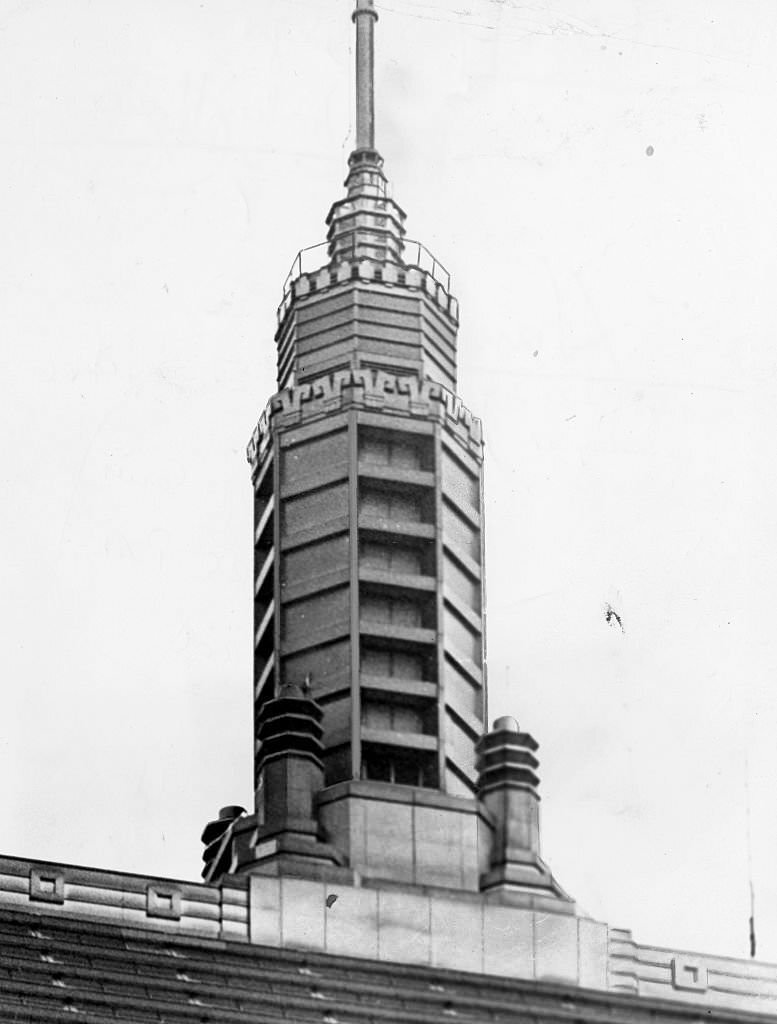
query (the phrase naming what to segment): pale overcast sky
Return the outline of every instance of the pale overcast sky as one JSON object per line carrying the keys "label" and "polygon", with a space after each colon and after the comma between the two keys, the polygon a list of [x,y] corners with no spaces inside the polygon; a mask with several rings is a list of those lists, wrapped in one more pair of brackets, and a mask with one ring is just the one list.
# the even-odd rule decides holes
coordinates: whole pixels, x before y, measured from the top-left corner
{"label": "pale overcast sky", "polygon": [[[777,701],[777,558],[775,237],[777,5],[771,0],[390,0],[378,4],[377,140],[412,237],[422,239],[450,269],[462,309],[459,394],[484,421],[486,437],[488,632],[491,716],[512,713],[540,742],[545,858],[585,911],[648,942],[743,956],[747,954],[748,880],[745,762],[748,747],[759,955],[777,961]],[[198,878],[201,827],[225,803],[251,803],[252,498],[244,447],[274,385],[274,325],[283,280],[297,248],[323,240],[328,205],[341,195],[353,125],[351,0],[0,0],[0,202],[3,212],[0,320],[0,540],[3,706],[0,728],[0,853],[153,874]],[[608,602],[622,617],[623,631],[604,617]]]}

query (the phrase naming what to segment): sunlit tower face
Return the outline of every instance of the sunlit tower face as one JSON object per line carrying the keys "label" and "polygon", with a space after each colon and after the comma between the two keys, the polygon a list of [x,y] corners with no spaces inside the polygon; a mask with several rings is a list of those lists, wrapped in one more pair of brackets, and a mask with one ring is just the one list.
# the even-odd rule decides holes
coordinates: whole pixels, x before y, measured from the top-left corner
{"label": "sunlit tower face", "polygon": [[[326,785],[353,779],[437,789],[457,796],[475,793],[475,745],[485,725],[481,429],[455,393],[458,310],[447,271],[421,244],[405,238],[405,213],[390,196],[381,157],[374,147],[373,36],[377,15],[370,0],[358,0],[356,11],[357,147],[350,156],[345,197],[334,203],[327,218],[327,241],[298,255],[285,285],[276,334],[279,393],[272,398],[249,447],[255,494],[255,700],[257,713],[284,683],[304,684],[322,707]],[[257,784],[262,739],[256,736]]]}

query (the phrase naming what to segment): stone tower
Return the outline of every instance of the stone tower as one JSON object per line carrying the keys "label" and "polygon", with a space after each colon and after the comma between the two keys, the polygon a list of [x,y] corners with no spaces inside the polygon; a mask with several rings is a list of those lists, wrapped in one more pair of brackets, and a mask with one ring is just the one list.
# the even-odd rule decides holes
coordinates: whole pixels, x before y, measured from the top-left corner
{"label": "stone tower", "polygon": [[[286,285],[276,332],[278,393],[272,398],[249,447],[255,495],[255,699],[257,715],[286,682],[305,686],[323,709],[323,758],[326,785],[356,779],[398,783],[470,797],[475,791],[474,747],[484,728],[485,674],[483,653],[482,446],[479,422],[468,413],[455,392],[458,312],[446,270],[420,243],[405,239],[405,213],[391,197],[374,137],[373,96],[373,33],[377,16],[371,0],[359,0],[356,9],[357,139],[348,163],[345,196],[334,203],[327,217],[327,243],[297,257]],[[257,777],[262,755],[261,739],[257,736]]]}
{"label": "stone tower", "polygon": [[539,808],[536,742],[505,718],[487,735],[484,639],[482,429],[455,392],[458,309],[447,272],[420,242],[406,239],[404,210],[390,197],[382,159],[375,146],[373,68],[376,13],[372,0],[358,0],[352,17],[356,28],[356,147],[349,157],[345,193],[329,210],[327,241],[297,255],[285,285],[276,331],[278,393],[270,399],[248,446],[254,492],[254,603],[255,811],[229,806],[205,830],[204,876],[208,882],[245,873],[434,886],[473,893],[520,889],[572,906],[539,858]]}

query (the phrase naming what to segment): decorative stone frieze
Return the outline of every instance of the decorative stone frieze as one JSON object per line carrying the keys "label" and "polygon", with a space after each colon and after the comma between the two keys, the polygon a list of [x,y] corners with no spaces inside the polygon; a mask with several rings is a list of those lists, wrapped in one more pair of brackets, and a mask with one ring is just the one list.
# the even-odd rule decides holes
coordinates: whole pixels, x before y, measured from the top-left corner
{"label": "decorative stone frieze", "polygon": [[290,425],[311,420],[338,410],[357,406],[425,417],[433,415],[455,426],[459,440],[482,459],[482,422],[466,408],[459,397],[437,382],[410,376],[396,375],[370,368],[337,371],[314,381],[284,389],[271,398],[260,418],[247,447],[247,458],[254,471],[269,440],[271,423]]}

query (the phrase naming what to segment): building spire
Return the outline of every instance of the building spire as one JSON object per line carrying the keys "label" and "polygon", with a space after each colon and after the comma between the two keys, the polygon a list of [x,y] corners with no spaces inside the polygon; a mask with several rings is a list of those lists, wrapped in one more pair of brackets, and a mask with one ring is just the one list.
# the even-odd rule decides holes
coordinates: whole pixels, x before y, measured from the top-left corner
{"label": "building spire", "polygon": [[356,150],[375,150],[374,114],[374,23],[378,20],[378,15],[374,8],[374,0],[356,0],[356,7],[351,17],[356,26]]}
{"label": "building spire", "polygon": [[356,130],[355,147],[348,159],[349,172],[345,182],[347,196],[332,205],[327,219],[329,256],[332,264],[368,259],[377,263],[403,265],[404,211],[390,198],[382,158],[375,147],[374,112],[374,25],[378,18],[373,0],[357,0],[352,16],[356,29]]}

